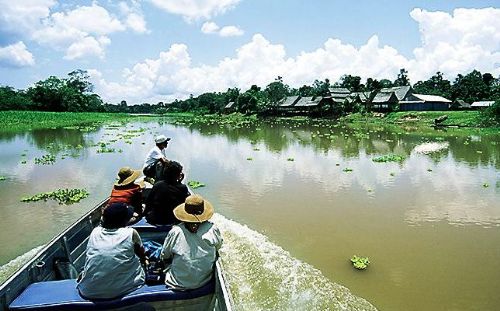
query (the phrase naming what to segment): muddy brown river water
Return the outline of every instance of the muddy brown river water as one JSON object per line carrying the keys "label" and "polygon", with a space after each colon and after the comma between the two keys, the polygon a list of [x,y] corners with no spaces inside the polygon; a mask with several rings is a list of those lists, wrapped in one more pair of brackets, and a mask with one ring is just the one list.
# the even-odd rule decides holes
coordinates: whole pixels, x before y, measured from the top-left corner
{"label": "muddy brown river water", "polygon": [[[0,181],[0,265],[0,275],[5,278],[34,248],[45,243],[109,194],[116,173],[121,166],[140,168],[156,134],[161,133],[173,137],[167,151],[169,157],[183,163],[188,180],[202,181],[207,186],[195,190],[211,200],[219,214],[215,219],[225,232],[226,245],[224,253],[233,292],[238,305],[242,310],[286,310],[371,309],[369,303],[381,310],[500,310],[500,133],[452,129],[446,131],[430,129],[423,130],[380,127],[351,127],[324,122],[274,121],[233,125],[219,122],[202,123],[158,121],[131,122],[86,127],[38,130],[18,133],[0,133],[0,175],[6,178]],[[78,204],[67,206],[51,202],[20,203],[21,197],[59,188],[86,188],[91,195]],[[348,261],[354,254],[369,257],[372,264],[364,271],[355,270]],[[57,160],[51,165],[35,164],[34,159],[46,154],[54,154]],[[398,162],[376,162],[372,160],[382,155],[398,155],[404,157]],[[98,143],[104,143],[109,152],[99,153],[104,148]]]}

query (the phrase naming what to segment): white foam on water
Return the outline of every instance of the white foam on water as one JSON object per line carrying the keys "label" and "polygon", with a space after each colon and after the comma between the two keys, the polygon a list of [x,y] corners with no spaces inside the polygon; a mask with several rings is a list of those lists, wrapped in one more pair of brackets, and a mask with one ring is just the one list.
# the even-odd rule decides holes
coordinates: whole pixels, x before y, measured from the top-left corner
{"label": "white foam on water", "polygon": [[32,258],[42,249],[44,245],[43,245],[36,247],[25,253],[19,256],[5,264],[1,266],[0,267],[0,285],[4,282],[20,268]]}
{"label": "white foam on water", "polygon": [[348,288],[330,281],[321,272],[310,265],[292,257],[287,251],[269,241],[267,237],[247,227],[218,214],[212,218],[223,234],[224,242],[221,252],[221,256],[230,288],[233,296],[236,310],[376,310],[376,308],[364,299],[352,294]]}

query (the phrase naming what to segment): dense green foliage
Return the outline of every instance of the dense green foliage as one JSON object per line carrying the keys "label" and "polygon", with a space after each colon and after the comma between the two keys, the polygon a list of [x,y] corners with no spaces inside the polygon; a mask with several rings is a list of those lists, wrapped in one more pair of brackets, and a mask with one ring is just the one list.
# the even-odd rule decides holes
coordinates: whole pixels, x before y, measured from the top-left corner
{"label": "dense green foliage", "polygon": [[205,184],[201,182],[192,180],[191,181],[187,181],[189,182],[187,183],[190,188],[194,189],[202,187],[205,187]]}
{"label": "dense green foliage", "polygon": [[405,156],[393,154],[389,154],[385,155],[373,158],[372,161],[381,163],[388,162],[402,162],[405,160]]}
{"label": "dense green foliage", "polygon": [[[297,95],[314,97],[327,95],[330,86],[343,87],[348,89],[352,92],[363,92],[379,90],[386,87],[411,85],[407,70],[403,68],[393,82],[385,78],[380,80],[369,78],[363,84],[360,77],[347,74],[341,77],[339,81],[333,84],[327,79],[323,81],[315,80],[312,85],[304,85],[298,88],[292,88],[283,82],[283,78],[279,76],[264,88],[254,85],[245,91],[235,88],[230,88],[224,92],[207,92],[196,97],[192,95],[186,100],[176,100],[170,103],[159,102],[155,104],[146,103],[134,105],[128,105],[124,99],[118,104],[103,103],[99,95],[92,93],[93,85],[89,82],[90,78],[85,70],[76,70],[69,73],[67,78],[60,78],[53,76],[38,82],[26,90],[16,90],[8,86],[0,86],[0,110],[25,110],[81,112],[104,112],[149,113],[164,114],[168,112],[194,112],[202,114],[228,112],[240,112],[244,114],[255,114],[266,115],[274,113],[278,104],[288,96]],[[440,71],[426,81],[417,81],[413,86],[416,93],[429,94],[442,96],[451,100],[461,99],[469,103],[482,100],[497,100],[497,104],[484,111],[480,121],[482,125],[494,126],[499,124],[500,78],[495,78],[489,73],[482,73],[476,70],[464,75],[459,74],[453,82],[446,80]],[[336,117],[356,112],[362,112],[364,107],[353,105],[335,105],[327,115]],[[320,110],[318,115],[325,115]],[[234,104],[226,108],[230,102]]]}
{"label": "dense green foliage", "polygon": [[356,255],[355,255],[351,258],[351,262],[354,267],[359,270],[363,270],[367,268],[370,263],[369,258],[367,257],[359,257]]}

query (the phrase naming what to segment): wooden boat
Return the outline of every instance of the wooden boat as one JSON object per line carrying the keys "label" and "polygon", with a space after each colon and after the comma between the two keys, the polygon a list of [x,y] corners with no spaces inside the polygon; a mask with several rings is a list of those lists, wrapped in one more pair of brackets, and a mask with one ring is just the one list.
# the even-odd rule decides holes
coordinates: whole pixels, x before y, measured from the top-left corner
{"label": "wooden boat", "polygon": [[[0,311],[13,310],[159,310],[213,310],[217,311],[232,310],[232,300],[224,276],[224,272],[221,261],[217,260],[213,281],[199,289],[188,291],[173,291],[164,285],[144,286],[137,290],[118,299],[102,301],[87,301],[78,294],[74,273],[65,273],[60,269],[65,263],[69,266],[73,266],[80,272],[84,266],[86,246],[89,236],[94,227],[98,225],[101,217],[101,208],[107,201],[103,201],[46,245],[40,252],[0,286]],[[143,220],[133,226],[139,233],[144,240],[153,239],[159,241],[163,240],[171,226],[152,226]]]}

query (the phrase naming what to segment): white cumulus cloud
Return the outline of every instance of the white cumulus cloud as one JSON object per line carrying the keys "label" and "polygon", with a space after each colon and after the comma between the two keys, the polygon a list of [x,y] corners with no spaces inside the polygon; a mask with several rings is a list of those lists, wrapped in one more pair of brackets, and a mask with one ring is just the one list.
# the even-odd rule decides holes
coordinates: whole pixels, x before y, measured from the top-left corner
{"label": "white cumulus cloud", "polygon": [[26,0],[20,1],[4,0],[0,0],[0,30],[10,33],[20,34],[21,33],[30,33],[41,26],[41,20],[49,16],[50,14],[50,10],[57,2],[54,0]]}
{"label": "white cumulus cloud", "polygon": [[225,13],[227,11],[233,8],[238,4],[240,0],[151,0],[152,3],[159,8],[173,14],[181,15],[188,21],[190,21],[202,18],[209,19],[214,16]]}
{"label": "white cumulus cloud", "polygon": [[209,21],[204,23],[201,28],[201,32],[208,34],[216,34],[222,37],[239,36],[243,35],[244,33],[245,32],[236,26],[225,26],[221,28],[214,22]]}
{"label": "white cumulus cloud", "polygon": [[[430,12],[416,8],[410,13],[420,30],[422,44],[415,49],[412,59],[405,57],[393,47],[381,43],[378,36],[374,35],[358,48],[337,38],[329,38],[322,46],[312,50],[302,52],[295,56],[288,56],[284,45],[271,42],[261,34],[255,34],[251,40],[236,50],[233,56],[224,58],[214,65],[193,64],[187,46],[183,44],[174,44],[156,58],[144,60],[125,70],[121,82],[108,82],[102,76],[96,80],[96,90],[108,101],[117,102],[124,98],[131,103],[154,102],[158,100],[167,101],[213,91],[223,91],[230,87],[236,87],[246,90],[253,84],[264,87],[278,76],[283,76],[284,82],[294,87],[299,87],[304,84],[311,84],[315,79],[336,81],[344,74],[360,75],[363,80],[369,77],[380,79],[386,78],[394,80],[402,67],[406,68],[413,83],[423,79],[427,79],[437,71],[441,71],[452,80],[458,73],[465,74],[474,69],[491,73],[495,76],[500,75],[500,51],[500,9],[486,8],[488,9],[457,9],[452,14],[444,12]],[[220,33],[221,28],[213,22],[206,22],[201,29],[206,33]]]}
{"label": "white cumulus cloud", "polygon": [[495,8],[473,9],[455,9],[452,14],[444,12],[431,12],[417,8],[410,12],[410,16],[418,23],[422,41],[422,45],[414,50],[415,58],[410,61],[408,67],[410,77],[414,81],[428,78],[437,71],[447,73],[451,77],[458,73],[469,72],[475,69],[490,72],[495,75],[500,75],[498,65],[500,61],[500,9]]}
{"label": "white cumulus cloud", "polygon": [[0,47],[0,66],[13,67],[19,67],[34,66],[35,62],[33,55],[27,49],[26,45],[21,41],[14,44],[4,47]]}

